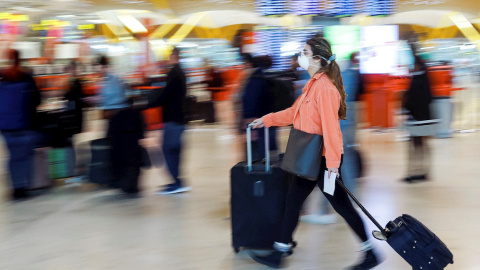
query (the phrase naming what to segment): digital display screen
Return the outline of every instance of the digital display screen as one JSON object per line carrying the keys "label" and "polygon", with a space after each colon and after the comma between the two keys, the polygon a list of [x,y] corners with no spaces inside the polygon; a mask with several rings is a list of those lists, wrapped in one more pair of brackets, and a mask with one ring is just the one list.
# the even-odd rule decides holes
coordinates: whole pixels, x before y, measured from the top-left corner
{"label": "digital display screen", "polygon": [[291,57],[302,50],[306,40],[313,37],[317,33],[323,29],[319,26],[310,26],[288,29],[281,27],[275,27],[257,27],[255,30],[255,55],[268,55],[272,57],[273,61],[272,69],[279,70],[284,70],[290,68],[291,61]]}
{"label": "digital display screen", "polygon": [[255,4],[256,12],[264,16],[280,15],[284,15],[290,13],[289,6],[289,2],[286,0],[256,0]]}
{"label": "digital display screen", "polygon": [[384,26],[370,26],[362,27],[360,31],[360,43],[361,47],[360,54],[360,72],[366,74],[390,74],[396,72],[398,65],[398,47],[399,33],[398,26],[392,25],[388,25]]}
{"label": "digital display screen", "polygon": [[320,6],[320,1],[318,0],[290,0],[290,11],[292,14],[301,16],[304,15],[317,15],[321,13]]}
{"label": "digital display screen", "polygon": [[360,26],[347,26],[339,25],[337,26],[329,26],[325,28],[324,34],[326,39],[331,43],[332,47],[332,51],[336,56],[337,61],[349,60],[352,53],[359,51],[360,47]]}
{"label": "digital display screen", "polygon": [[363,1],[364,5],[363,12],[371,16],[389,15],[394,13],[396,9],[396,1],[394,0],[365,0],[367,1]]}

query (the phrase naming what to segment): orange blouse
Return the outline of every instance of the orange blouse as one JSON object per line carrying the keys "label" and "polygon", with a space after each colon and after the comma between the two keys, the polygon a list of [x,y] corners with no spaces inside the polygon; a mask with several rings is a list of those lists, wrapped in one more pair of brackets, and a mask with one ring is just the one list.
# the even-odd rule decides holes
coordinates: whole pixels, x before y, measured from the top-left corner
{"label": "orange blouse", "polygon": [[270,113],[262,118],[267,127],[276,126],[285,126],[293,124],[294,128],[309,133],[323,135],[324,143],[324,147],[323,154],[326,158],[326,164],[328,168],[339,168],[343,151],[343,142],[338,113],[340,106],[341,98],[337,89],[330,80],[324,73],[318,73],[312,78],[311,78],[303,89],[303,93],[290,108],[274,113]]}

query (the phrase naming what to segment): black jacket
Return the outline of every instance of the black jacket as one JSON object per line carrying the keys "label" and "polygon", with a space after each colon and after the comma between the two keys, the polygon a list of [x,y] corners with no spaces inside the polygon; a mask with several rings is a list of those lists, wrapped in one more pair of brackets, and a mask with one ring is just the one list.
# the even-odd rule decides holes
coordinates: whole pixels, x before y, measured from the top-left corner
{"label": "black jacket", "polygon": [[243,113],[243,118],[247,119],[250,118],[259,118],[273,111],[273,107],[274,97],[265,78],[263,78],[265,72],[261,69],[257,69],[251,76],[247,83],[243,93],[242,99],[243,107],[242,109]]}
{"label": "black jacket", "polygon": [[81,133],[83,129],[83,112],[84,104],[82,99],[83,95],[82,85],[79,79],[75,78],[70,82],[70,86],[69,90],[65,95],[65,100],[67,100],[67,109],[63,115],[63,117],[65,120],[64,126],[62,131],[68,136],[71,136],[75,134]]}
{"label": "black jacket", "polygon": [[149,107],[155,107],[162,106],[163,112],[163,122],[174,122],[184,124],[185,114],[184,102],[187,90],[186,81],[186,76],[178,63],[172,67],[167,76],[166,87],[160,91],[155,91],[149,95],[148,100]]}
{"label": "black jacket", "polygon": [[107,133],[107,137],[110,138],[112,147],[111,151],[114,170],[118,171],[122,167],[126,167],[130,166],[134,167],[138,167],[143,163],[141,149],[139,143],[140,139],[144,138],[145,125],[141,111],[133,108],[126,108],[119,111],[110,119]]}
{"label": "black jacket", "polygon": [[415,121],[432,120],[430,108],[430,104],[432,101],[432,96],[430,84],[428,76],[426,71],[420,71],[415,73],[414,71],[410,87],[405,94],[404,99],[404,107],[413,118]]}

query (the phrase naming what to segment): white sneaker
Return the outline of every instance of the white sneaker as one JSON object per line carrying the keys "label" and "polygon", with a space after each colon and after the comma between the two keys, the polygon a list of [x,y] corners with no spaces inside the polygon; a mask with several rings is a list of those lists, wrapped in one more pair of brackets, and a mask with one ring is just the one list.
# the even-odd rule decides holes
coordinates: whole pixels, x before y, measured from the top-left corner
{"label": "white sneaker", "polygon": [[312,215],[307,215],[300,217],[300,221],[306,223],[320,225],[325,225],[337,223],[336,222],[337,219],[336,214],[324,214],[326,215],[310,214]]}
{"label": "white sneaker", "polygon": [[181,193],[190,191],[193,188],[189,187],[168,187],[165,189],[157,192],[157,194],[162,195],[167,195]]}

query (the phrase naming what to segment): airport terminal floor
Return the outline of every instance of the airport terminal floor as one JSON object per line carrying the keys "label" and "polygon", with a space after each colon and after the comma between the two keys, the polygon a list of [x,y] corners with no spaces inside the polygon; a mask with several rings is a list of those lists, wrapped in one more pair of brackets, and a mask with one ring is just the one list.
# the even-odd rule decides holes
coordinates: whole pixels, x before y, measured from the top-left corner
{"label": "airport terminal floor", "polygon": [[[176,195],[162,196],[155,194],[159,185],[169,183],[168,175],[164,167],[145,170],[141,177],[143,191],[140,199],[119,200],[116,191],[99,189],[91,184],[79,183],[59,183],[47,193],[27,201],[13,203],[7,200],[7,177],[5,166],[1,166],[0,239],[0,269],[35,269],[39,270],[66,269],[148,269],[183,270],[194,269],[217,270],[253,270],[268,269],[250,260],[247,250],[235,255],[231,246],[231,234],[229,214],[230,190],[230,168],[243,158],[243,150],[234,131],[223,124],[213,125],[191,125],[186,133],[183,171],[184,177],[193,188],[191,192]],[[407,142],[399,140],[400,131],[392,131],[381,133],[363,130],[358,132],[362,150],[368,169],[366,177],[360,180],[359,198],[382,224],[404,213],[410,214],[422,221],[446,243],[453,253],[455,263],[445,269],[470,270],[479,269],[480,208],[480,165],[480,133],[456,133],[452,139],[430,139],[433,159],[433,166],[430,181],[412,184],[401,182],[407,162]],[[344,269],[358,261],[360,254],[360,244],[343,221],[339,220],[335,225],[312,225],[300,223],[294,239],[299,242],[295,254],[287,259],[287,269],[303,270],[314,269],[332,270]],[[403,270],[411,268],[384,242],[375,241],[377,249],[385,260],[377,270]],[[87,131],[76,138],[76,147],[83,147],[89,140],[102,136],[103,120],[90,120]],[[148,133],[143,143],[151,148],[159,144],[160,130]],[[320,194],[317,189],[307,202],[306,213],[315,212]],[[286,144],[288,130],[284,129],[278,134],[283,148]],[[4,164],[7,156],[3,142],[0,146],[0,155]],[[374,226],[363,216],[371,231]]]}

